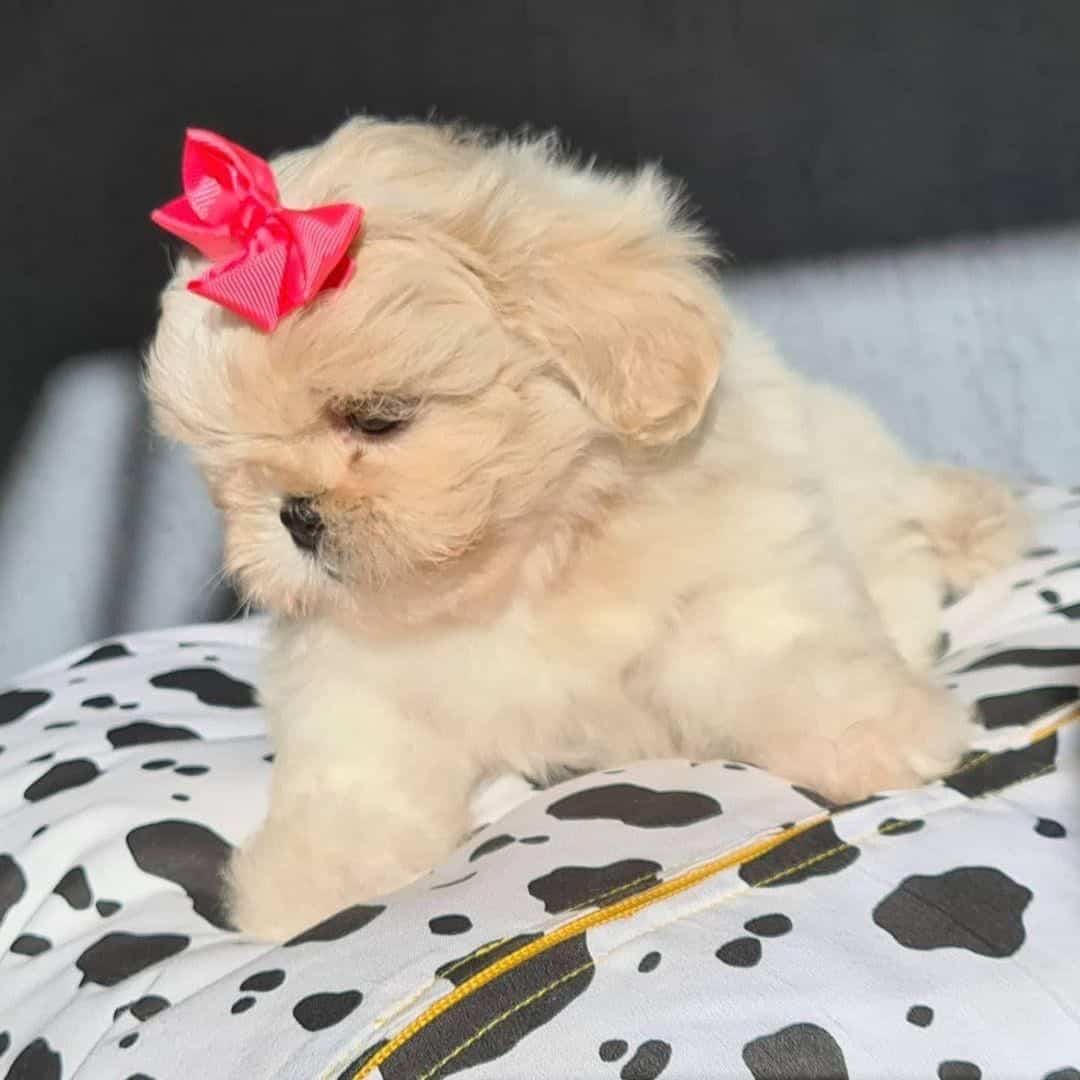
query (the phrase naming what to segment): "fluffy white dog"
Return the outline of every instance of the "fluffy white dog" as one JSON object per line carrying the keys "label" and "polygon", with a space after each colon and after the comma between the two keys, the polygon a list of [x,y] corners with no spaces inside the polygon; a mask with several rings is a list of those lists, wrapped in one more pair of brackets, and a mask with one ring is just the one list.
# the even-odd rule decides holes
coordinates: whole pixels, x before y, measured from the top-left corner
{"label": "fluffy white dog", "polygon": [[161,429],[193,447],[225,518],[228,567],[250,599],[278,616],[262,691],[277,752],[269,818],[231,867],[234,921],[253,934],[282,939],[345,906],[403,885],[443,857],[464,836],[469,794],[483,778],[510,769],[541,776],[549,766],[601,767],[646,757],[742,758],[844,800],[943,774],[964,750],[970,721],[928,678],[943,597],[1014,557],[1024,524],[1006,488],[973,472],[913,464],[859,402],[789,372],[767,343],[733,316],[711,271],[712,251],[656,170],[613,176],[564,159],[550,141],[499,140],[435,125],[353,120],[322,144],[274,161],[284,204],[301,207],[344,199],[364,204],[367,216],[353,280],[262,334],[183,288],[206,263],[186,254],[164,295],[161,323],[148,356],[148,386]]}

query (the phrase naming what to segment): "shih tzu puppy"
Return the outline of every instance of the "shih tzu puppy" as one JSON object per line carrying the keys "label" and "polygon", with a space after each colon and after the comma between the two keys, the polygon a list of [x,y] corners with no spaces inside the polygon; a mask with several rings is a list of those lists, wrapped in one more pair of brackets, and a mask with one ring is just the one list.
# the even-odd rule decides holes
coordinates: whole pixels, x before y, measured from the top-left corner
{"label": "shih tzu puppy", "polygon": [[[713,275],[711,248],[657,170],[617,176],[567,160],[550,140],[500,140],[443,125],[352,120],[321,144],[266,162],[226,156],[185,177],[187,235],[202,250],[181,256],[147,358],[147,383],[160,429],[192,447],[225,518],[227,567],[249,599],[277,616],[261,689],[276,751],[269,818],[231,865],[232,913],[239,929],[281,939],[348,905],[400,887],[432,867],[463,838],[470,793],[483,778],[513,769],[536,777],[552,766],[605,767],[651,756],[732,757],[755,763],[842,801],[944,774],[966,748],[971,720],[929,677],[944,590],[962,590],[1017,554],[1024,522],[1004,485],[970,471],[913,463],[857,400],[791,373],[764,340],[732,314]],[[283,207],[323,207],[323,247]],[[228,204],[215,220],[198,220],[203,195]]]}

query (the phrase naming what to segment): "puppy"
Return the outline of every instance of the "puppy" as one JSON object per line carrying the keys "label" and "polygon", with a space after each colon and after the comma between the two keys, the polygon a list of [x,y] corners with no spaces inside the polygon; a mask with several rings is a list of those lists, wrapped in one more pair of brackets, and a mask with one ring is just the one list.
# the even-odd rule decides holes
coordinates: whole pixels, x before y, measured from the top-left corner
{"label": "puppy", "polygon": [[469,793],[485,777],[512,769],[539,776],[553,764],[592,768],[669,755],[744,758],[843,801],[944,774],[966,747],[970,719],[928,677],[944,590],[962,589],[1015,556],[1024,521],[1004,487],[970,471],[913,464],[858,402],[788,371],[766,342],[731,313],[711,271],[712,251],[655,169],[621,177],[578,166],[547,140],[498,140],[443,126],[363,120],[350,121],[324,143],[273,162],[284,204],[301,207],[342,199],[364,204],[367,217],[353,279],[262,334],[183,288],[205,263],[188,253],[163,295],[161,322],[147,358],[147,384],[160,429],[192,447],[225,518],[227,566],[251,601],[277,615],[261,691],[277,753],[268,819],[231,865],[232,912],[239,929],[279,940],[348,905],[402,886],[444,857],[464,836]]}

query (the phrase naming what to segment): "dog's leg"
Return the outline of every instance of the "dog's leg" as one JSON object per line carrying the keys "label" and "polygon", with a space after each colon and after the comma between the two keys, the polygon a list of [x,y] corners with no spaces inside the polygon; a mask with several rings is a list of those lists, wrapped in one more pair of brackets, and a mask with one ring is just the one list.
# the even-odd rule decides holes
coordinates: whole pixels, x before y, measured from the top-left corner
{"label": "dog's leg", "polygon": [[325,686],[292,702],[276,701],[273,709],[288,708],[287,723],[275,723],[276,749],[269,815],[261,828],[234,857],[229,876],[231,918],[239,930],[270,940],[286,939],[346,907],[394,891],[427,871],[459,843],[467,827],[467,799],[477,773],[460,745],[440,737],[351,685],[329,694]]}
{"label": "dog's leg", "polygon": [[678,629],[644,670],[652,708],[671,719],[685,752],[693,756],[735,756],[761,765],[838,800],[855,799],[879,790],[911,786],[949,771],[967,747],[974,730],[967,711],[903,661],[843,549],[821,545],[812,532],[806,542],[816,549],[800,560],[797,571],[752,584],[704,592],[682,611]]}

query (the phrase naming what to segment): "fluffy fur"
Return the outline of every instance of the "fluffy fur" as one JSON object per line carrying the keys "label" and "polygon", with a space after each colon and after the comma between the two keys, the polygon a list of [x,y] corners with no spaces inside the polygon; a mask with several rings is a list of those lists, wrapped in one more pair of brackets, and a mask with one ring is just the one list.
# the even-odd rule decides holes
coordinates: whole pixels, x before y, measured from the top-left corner
{"label": "fluffy fur", "polygon": [[[367,214],[354,280],[263,335],[183,289],[202,266],[185,255],[164,295],[161,324],[148,356],[147,383],[161,429],[193,447],[225,518],[227,565],[249,598],[279,616],[262,690],[277,751],[269,819],[232,865],[233,911],[239,928],[270,938],[282,938],[347,905],[398,887],[428,869],[463,837],[469,793],[482,778],[508,769],[542,775],[551,765],[608,766],[640,757],[724,755],[755,762],[841,799],[919,782],[948,770],[965,746],[970,721],[927,677],[945,589],[962,588],[1015,555],[1023,523],[1005,488],[973,472],[913,464],[858,402],[788,371],[767,343],[732,315],[711,272],[711,249],[656,170],[614,176],[567,161],[549,141],[498,140],[435,125],[353,120],[322,144],[275,161],[284,203],[301,207],[341,199],[363,203]],[[311,497],[326,526],[316,555],[297,549],[278,517],[288,496]],[[396,413],[409,421],[388,436],[356,433],[343,417]]]}

